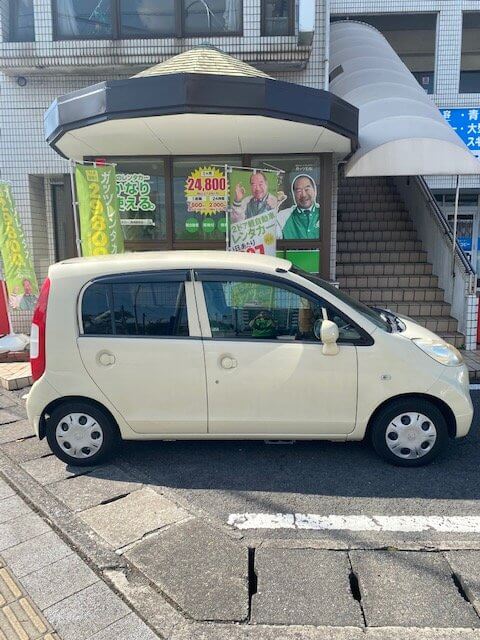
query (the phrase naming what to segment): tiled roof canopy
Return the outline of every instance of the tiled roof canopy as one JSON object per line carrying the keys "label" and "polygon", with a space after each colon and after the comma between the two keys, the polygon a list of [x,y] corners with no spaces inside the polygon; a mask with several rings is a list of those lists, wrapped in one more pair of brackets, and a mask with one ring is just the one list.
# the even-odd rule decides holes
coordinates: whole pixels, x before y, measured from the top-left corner
{"label": "tiled roof canopy", "polygon": [[271,78],[267,75],[244,62],[225,53],[215,47],[208,45],[204,45],[193,48],[145,70],[132,77],[136,78],[180,73],[192,73],[211,74],[229,76],[241,76]]}

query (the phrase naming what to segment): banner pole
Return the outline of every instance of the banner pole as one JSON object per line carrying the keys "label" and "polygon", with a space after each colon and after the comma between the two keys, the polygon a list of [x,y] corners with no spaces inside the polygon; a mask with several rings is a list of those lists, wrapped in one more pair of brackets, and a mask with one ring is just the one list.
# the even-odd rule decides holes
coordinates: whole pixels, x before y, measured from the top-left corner
{"label": "banner pole", "polygon": [[225,165],[224,170],[225,168],[225,176],[227,184],[226,185],[227,200],[226,213],[225,212],[226,218],[226,250],[228,251],[230,247],[230,220],[229,201],[230,189],[229,178],[227,178],[228,172],[228,165]]}
{"label": "banner pole", "polygon": [[75,182],[74,171],[75,161],[70,159],[70,172],[71,190],[73,210],[75,233],[75,237],[78,257],[82,257],[82,253],[80,233],[79,225],[78,212],[78,204],[76,194]]}

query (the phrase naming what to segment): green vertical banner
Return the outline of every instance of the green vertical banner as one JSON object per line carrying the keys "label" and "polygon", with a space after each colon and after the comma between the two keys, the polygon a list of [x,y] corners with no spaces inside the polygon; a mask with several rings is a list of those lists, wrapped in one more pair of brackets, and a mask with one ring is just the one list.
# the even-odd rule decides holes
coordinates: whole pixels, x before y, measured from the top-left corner
{"label": "green vertical banner", "polygon": [[29,250],[25,238],[18,211],[15,206],[10,185],[0,182],[0,250],[3,262],[4,275],[9,295],[9,304],[13,308],[25,311],[32,311],[37,301],[38,295],[38,284]]}
{"label": "green vertical banner", "polygon": [[120,253],[124,252],[124,239],[120,219],[116,189],[116,174],[114,166],[98,166],[76,165],[75,176],[80,222],[81,243],[83,256],[90,256]]}

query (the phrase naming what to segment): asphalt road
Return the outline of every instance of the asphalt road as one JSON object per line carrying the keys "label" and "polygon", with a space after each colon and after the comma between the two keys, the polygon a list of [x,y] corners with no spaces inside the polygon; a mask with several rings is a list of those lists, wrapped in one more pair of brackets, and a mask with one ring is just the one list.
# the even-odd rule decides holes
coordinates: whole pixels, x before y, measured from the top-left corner
{"label": "asphalt road", "polygon": [[[398,468],[384,462],[364,443],[297,442],[292,444],[270,444],[254,441],[212,441],[126,443],[115,463],[134,477],[160,487],[174,499],[225,524],[232,514],[254,513],[289,514],[396,516],[480,516],[480,391],[472,392],[475,409],[474,424],[468,437],[454,442],[444,457],[428,466],[417,469]],[[328,545],[384,546],[391,544],[421,545],[430,544],[448,548],[463,545],[480,547],[480,537],[477,533],[462,533],[446,531],[402,532],[317,531],[281,529],[254,529],[242,533],[255,539],[322,540]]]}

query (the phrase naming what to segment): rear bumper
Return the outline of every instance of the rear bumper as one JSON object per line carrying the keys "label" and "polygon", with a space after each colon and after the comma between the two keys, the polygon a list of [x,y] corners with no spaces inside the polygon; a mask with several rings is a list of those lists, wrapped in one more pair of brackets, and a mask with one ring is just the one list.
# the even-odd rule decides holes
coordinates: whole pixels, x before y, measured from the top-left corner
{"label": "rear bumper", "polygon": [[60,397],[57,391],[49,384],[44,376],[34,383],[27,397],[26,406],[28,419],[34,430],[37,437],[44,437],[40,433],[40,422],[45,409],[49,404]]}
{"label": "rear bumper", "polygon": [[473,417],[473,407],[470,395],[469,384],[469,375],[466,365],[456,367],[444,367],[444,371],[440,377],[428,392],[437,397],[447,404],[454,414],[456,425],[456,438],[467,436],[471,426]]}

